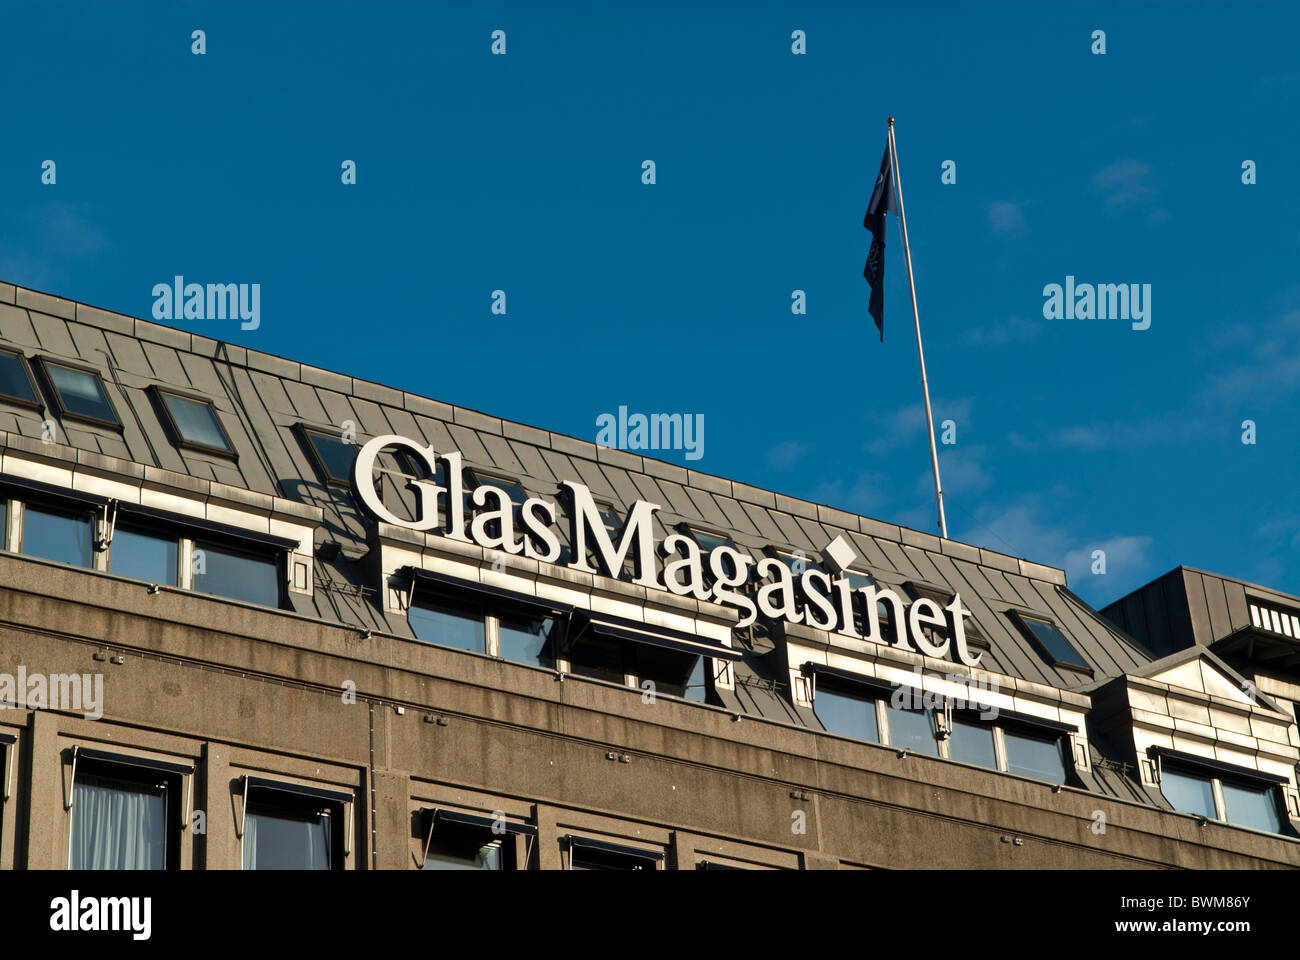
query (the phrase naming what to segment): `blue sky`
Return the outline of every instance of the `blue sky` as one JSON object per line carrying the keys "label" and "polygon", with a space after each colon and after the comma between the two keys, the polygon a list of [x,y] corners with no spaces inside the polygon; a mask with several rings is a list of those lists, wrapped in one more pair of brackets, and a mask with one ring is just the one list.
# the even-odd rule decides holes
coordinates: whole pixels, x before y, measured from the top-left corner
{"label": "blue sky", "polygon": [[[957,443],[940,449],[951,536],[1066,568],[1075,591],[1101,605],[1182,562],[1300,594],[1300,508],[1294,495],[1300,458],[1300,186],[1294,173],[1300,76],[1293,50],[1300,8],[1282,4],[553,4],[7,3],[0,86],[6,134],[0,164],[0,279],[148,318],[154,284],[171,280],[261,283],[261,328],[245,332],[233,321],[179,321],[187,329],[594,441],[597,416],[618,410],[704,414],[704,458],[684,465],[937,533],[904,262],[896,220],[888,229],[885,344],[877,342],[861,272],[870,237],[860,224],[885,142],[885,117],[894,115],[935,417],[956,421]],[[1044,285],[1078,282],[1152,284],[1151,329],[1135,332],[1125,320],[1044,320]],[[807,316],[791,315],[793,290],[807,291]],[[1106,575],[1089,572],[1094,549],[1107,550]],[[357,184],[341,184],[342,161],[357,162]],[[506,31],[507,55],[490,54],[495,29]],[[57,162],[57,184],[40,183],[44,160]],[[507,294],[506,316],[490,314],[495,289]],[[1242,161],[1256,161],[1258,183],[1242,184]],[[791,53],[793,30],[806,31],[807,54]],[[956,184],[939,182],[943,161],[956,161]],[[206,54],[191,53],[193,29],[206,31]],[[1244,419],[1256,421],[1257,443],[1241,443]],[[1106,31],[1106,55],[1090,53],[1096,29]],[[656,184],[642,184],[642,161],[656,162]]]}

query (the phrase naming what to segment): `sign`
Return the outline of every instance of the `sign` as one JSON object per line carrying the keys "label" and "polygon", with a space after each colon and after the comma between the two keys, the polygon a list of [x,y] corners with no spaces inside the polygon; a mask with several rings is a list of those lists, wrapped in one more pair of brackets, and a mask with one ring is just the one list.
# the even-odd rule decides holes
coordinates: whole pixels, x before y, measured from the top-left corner
{"label": "sign", "polygon": [[[587,485],[563,479],[557,492],[566,513],[572,554],[566,565],[588,573],[620,579],[629,556],[634,560],[633,584],[734,607],[740,612],[739,627],[751,625],[759,615],[919,652],[934,659],[949,656],[973,668],[982,657],[968,648],[964,619],[970,615],[957,593],[946,607],[925,596],[906,604],[895,591],[872,584],[854,588],[848,579],[811,566],[796,575],[785,562],[769,556],[757,560],[729,545],[721,545],[705,554],[693,537],[676,532],[657,542],[652,519],[662,506],[638,500],[627,511],[618,543],[614,543]],[[466,518],[461,454],[455,451],[438,454],[429,446],[395,434],[370,439],[358,452],[352,470],[352,489],[367,511],[380,521],[416,531],[435,532],[459,541],[546,563],[559,563],[563,548],[554,530],[560,508],[552,501],[532,496],[516,507],[505,491],[486,483],[472,490],[473,517]],[[389,448],[403,449],[427,470],[429,478],[409,480],[417,499],[417,517],[413,521],[392,513],[374,488],[375,462],[380,452]],[[839,536],[825,550],[832,564],[843,574],[854,554]],[[853,605],[856,598],[864,613],[865,635],[856,628]],[[446,487],[434,481],[440,461],[445,467]],[[880,611],[882,604],[888,611],[888,632]],[[757,589],[744,592],[753,581]]]}

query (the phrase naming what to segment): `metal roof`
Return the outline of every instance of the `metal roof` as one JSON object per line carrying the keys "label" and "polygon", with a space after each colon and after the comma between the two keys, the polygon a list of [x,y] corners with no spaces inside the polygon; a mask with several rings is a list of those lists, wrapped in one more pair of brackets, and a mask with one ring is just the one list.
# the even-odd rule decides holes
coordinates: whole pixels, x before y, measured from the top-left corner
{"label": "metal roof", "polygon": [[[664,507],[654,520],[660,537],[682,522],[718,530],[758,557],[769,547],[802,550],[814,560],[837,534],[846,538],[862,558],[859,566],[887,587],[916,582],[960,593],[982,635],[991,643],[981,668],[1058,688],[1081,691],[1146,664],[1154,657],[1070,592],[1058,569],[619,450],[263,353],[0,282],[0,338],[31,356],[47,356],[96,368],[123,423],[121,431],[68,420],[59,438],[73,448],[306,504],[323,511],[316,541],[337,540],[343,551],[333,563],[318,562],[314,598],[294,597],[298,613],[410,637],[406,620],[385,616],[355,558],[367,550],[367,525],[350,492],[319,477],[297,424],[337,431],[344,420],[355,422],[358,442],[380,434],[397,434],[462,453],[467,467],[515,477],[530,494],[551,496],[561,478],[579,480],[622,512],[635,500],[650,500]],[[237,455],[234,459],[175,446],[147,390],[152,386],[178,389],[210,399]],[[760,630],[738,664],[734,709],[788,723],[809,723],[781,691],[788,678],[773,671],[761,654],[772,648]],[[1050,664],[1007,616],[1011,608],[1052,619],[1093,670],[1092,676]],[[40,439],[44,413],[0,402],[0,431]],[[394,491],[410,505],[411,491]]]}

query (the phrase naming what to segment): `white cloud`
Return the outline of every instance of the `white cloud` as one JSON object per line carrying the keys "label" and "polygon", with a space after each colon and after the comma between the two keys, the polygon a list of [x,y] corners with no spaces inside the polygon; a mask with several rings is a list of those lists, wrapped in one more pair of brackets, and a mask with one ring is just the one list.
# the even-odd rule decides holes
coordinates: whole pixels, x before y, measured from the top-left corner
{"label": "white cloud", "polygon": [[1126,157],[1109,165],[1093,176],[1090,185],[1093,190],[1104,195],[1106,207],[1117,210],[1146,205],[1157,196],[1157,188],[1153,185],[1151,168],[1145,163]]}
{"label": "white cloud", "polygon": [[986,211],[990,228],[994,234],[1001,236],[1020,236],[1028,233],[1028,226],[1023,213],[1024,204],[1008,201],[996,201],[987,204]]}
{"label": "white cloud", "polygon": [[793,441],[783,441],[770,448],[765,455],[768,465],[776,469],[787,469],[798,463],[811,448],[810,444]]}

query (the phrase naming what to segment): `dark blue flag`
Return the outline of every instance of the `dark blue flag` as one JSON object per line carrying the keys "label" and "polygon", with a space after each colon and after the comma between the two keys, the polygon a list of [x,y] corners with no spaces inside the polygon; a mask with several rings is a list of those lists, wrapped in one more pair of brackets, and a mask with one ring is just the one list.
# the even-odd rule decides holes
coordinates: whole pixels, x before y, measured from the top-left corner
{"label": "dark blue flag", "polygon": [[864,219],[864,227],[870,230],[873,237],[864,269],[864,276],[870,286],[869,312],[877,325],[883,343],[883,289],[885,241],[887,213],[891,211],[897,212],[893,173],[889,149],[887,145]]}

